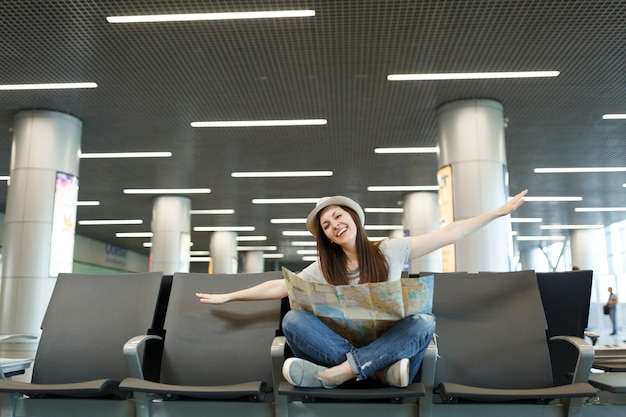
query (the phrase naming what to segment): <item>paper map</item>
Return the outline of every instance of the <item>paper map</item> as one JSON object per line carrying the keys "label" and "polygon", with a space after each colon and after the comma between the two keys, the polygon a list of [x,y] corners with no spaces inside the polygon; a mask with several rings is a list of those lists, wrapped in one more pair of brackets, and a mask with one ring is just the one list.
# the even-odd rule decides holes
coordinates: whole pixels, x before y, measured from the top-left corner
{"label": "paper map", "polygon": [[390,328],[400,319],[418,313],[430,313],[432,309],[434,279],[433,275],[416,278],[405,278],[390,282],[336,286],[306,281],[284,267],[283,274],[287,284],[291,309],[299,309],[313,313],[335,332],[349,341],[356,347],[366,346]]}

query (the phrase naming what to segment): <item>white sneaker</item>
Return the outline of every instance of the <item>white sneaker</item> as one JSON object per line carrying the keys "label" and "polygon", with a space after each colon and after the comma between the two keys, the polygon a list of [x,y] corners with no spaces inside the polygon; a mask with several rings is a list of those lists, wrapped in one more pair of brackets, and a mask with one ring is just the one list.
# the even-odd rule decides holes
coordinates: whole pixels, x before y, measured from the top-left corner
{"label": "white sneaker", "polygon": [[404,358],[400,360],[389,366],[381,371],[381,379],[384,384],[391,386],[405,388],[409,383],[409,367],[410,363],[409,359]]}

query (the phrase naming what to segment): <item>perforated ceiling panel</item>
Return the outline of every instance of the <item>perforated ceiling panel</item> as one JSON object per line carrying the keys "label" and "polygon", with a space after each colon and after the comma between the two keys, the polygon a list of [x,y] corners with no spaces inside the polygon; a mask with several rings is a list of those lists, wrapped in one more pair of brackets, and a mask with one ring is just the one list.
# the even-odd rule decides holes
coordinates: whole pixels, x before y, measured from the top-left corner
{"label": "perforated ceiling panel", "polygon": [[[193,226],[226,225],[251,225],[291,261],[300,259],[281,231],[303,227],[270,224],[270,218],[305,217],[312,206],[253,206],[252,198],[315,197],[332,194],[348,194],[367,207],[395,207],[402,198],[402,192],[367,192],[368,185],[432,185],[436,184],[437,155],[375,155],[375,147],[435,146],[437,142],[436,109],[445,102],[469,98],[488,98],[502,102],[508,122],[506,143],[511,192],[529,188],[532,195],[584,196],[584,207],[626,206],[625,174],[533,174],[534,167],[563,166],[626,166],[626,122],[601,120],[604,113],[625,113],[626,1],[539,0],[535,1],[478,0],[448,1],[2,1],[0,5],[0,84],[97,81],[96,90],[0,91],[0,175],[9,175],[13,117],[21,109],[42,108],[73,114],[83,121],[82,152],[172,151],[173,158],[133,160],[81,160],[79,200],[101,200],[100,207],[79,207],[78,219],[142,218],[143,226],[79,226],[76,233],[147,254],[141,240],[115,239],[115,232],[149,230],[153,198],[123,195],[122,188],[210,187],[213,193],[192,198],[193,209],[234,208],[235,215],[192,216]],[[180,13],[288,10],[315,9],[315,17],[299,18],[132,24],[108,24],[106,16]],[[534,71],[559,70],[558,78],[453,81],[391,82],[385,78],[391,73],[448,72]],[[517,214],[524,217],[543,217],[545,223],[583,224],[624,220],[624,213],[574,213],[574,203],[527,203]],[[192,120],[328,119],[326,126],[223,129],[191,129]],[[333,170],[332,177],[301,179],[232,179],[231,171]],[[369,224],[400,224],[401,214],[368,214]],[[209,248],[210,233],[193,233],[194,249]],[[0,180],[0,212],[6,204],[6,184]],[[534,224],[521,232],[540,235]]]}

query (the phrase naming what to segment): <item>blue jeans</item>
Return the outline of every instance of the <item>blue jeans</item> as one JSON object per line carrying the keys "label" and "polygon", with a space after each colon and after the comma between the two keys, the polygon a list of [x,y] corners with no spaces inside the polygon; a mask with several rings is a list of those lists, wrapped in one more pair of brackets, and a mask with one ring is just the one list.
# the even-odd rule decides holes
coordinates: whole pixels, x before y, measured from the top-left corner
{"label": "blue jeans", "polygon": [[347,360],[356,376],[357,381],[365,380],[376,372],[392,364],[401,359],[406,358],[410,359],[410,368],[409,381],[413,381],[417,374],[423,359],[426,350],[435,330],[435,317],[431,314],[422,314],[410,316],[400,320],[390,329],[377,339],[366,346],[355,348],[345,339],[335,333],[313,314],[302,310],[290,310],[284,317],[282,323],[283,332],[291,349],[296,356],[327,367],[339,365]]}

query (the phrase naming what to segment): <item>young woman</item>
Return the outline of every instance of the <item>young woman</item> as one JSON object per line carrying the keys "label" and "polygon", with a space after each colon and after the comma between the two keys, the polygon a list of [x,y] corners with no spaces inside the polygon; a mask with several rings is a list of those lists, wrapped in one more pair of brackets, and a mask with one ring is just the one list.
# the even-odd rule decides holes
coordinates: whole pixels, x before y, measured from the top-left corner
{"label": "young woman", "polygon": [[[297,275],[306,280],[334,285],[359,284],[399,280],[406,261],[424,255],[452,243],[481,228],[497,218],[510,214],[524,203],[525,189],[499,208],[475,217],[452,223],[438,230],[422,235],[386,240],[376,243],[370,242],[363,227],[365,217],[362,208],[352,199],[343,196],[323,197],[307,217],[307,229],[316,237],[319,259]],[[290,310],[284,317],[282,325],[286,339],[295,356],[286,360],[283,367],[283,375],[291,384],[302,387],[319,387],[332,388],[354,378],[358,381],[372,378],[391,386],[404,387],[411,383],[417,374],[427,347],[434,333],[436,319],[430,314],[417,314],[399,320],[393,327],[367,346],[356,347],[332,331],[316,315],[300,310]],[[195,294],[203,303],[220,304],[232,301],[279,299],[288,295],[286,281],[282,279],[267,282],[240,291],[224,294]]]}

